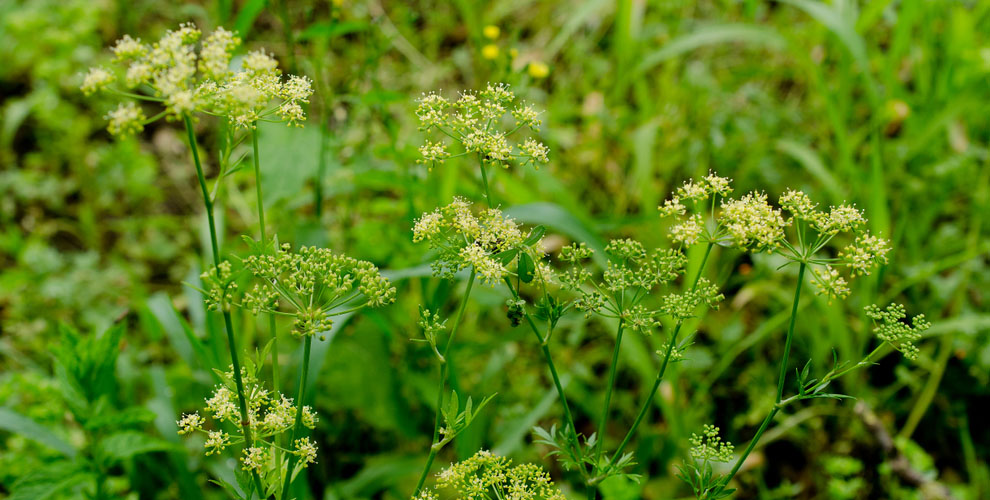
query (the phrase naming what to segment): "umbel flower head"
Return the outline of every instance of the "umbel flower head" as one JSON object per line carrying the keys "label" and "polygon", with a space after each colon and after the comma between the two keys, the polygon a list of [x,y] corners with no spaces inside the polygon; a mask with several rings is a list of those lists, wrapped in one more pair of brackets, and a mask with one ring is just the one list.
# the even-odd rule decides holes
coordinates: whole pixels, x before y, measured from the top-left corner
{"label": "umbel flower head", "polygon": [[586,261],[593,255],[593,251],[583,244],[565,246],[560,253],[560,260],[573,264],[568,270],[561,273],[558,279],[564,288],[578,294],[574,306],[588,315],[597,314],[607,317],[622,319],[626,325],[634,330],[649,334],[660,327],[659,317],[668,316],[676,320],[681,320],[694,315],[697,307],[703,304],[716,308],[722,296],[717,287],[701,278],[695,288],[682,294],[670,292],[665,295],[659,308],[646,307],[642,302],[656,288],[669,284],[684,272],[687,258],[680,249],[654,249],[648,252],[640,242],[630,239],[614,239],[607,244],[605,250],[608,260],[604,269],[600,273]]}
{"label": "umbel flower head", "polygon": [[484,283],[494,286],[510,275],[519,275],[510,270],[511,262],[517,262],[525,254],[534,268],[528,271],[537,283],[547,283],[551,277],[551,268],[544,263],[541,239],[542,233],[531,231],[527,236],[512,219],[507,217],[497,208],[486,209],[476,214],[467,200],[456,197],[451,204],[424,214],[415,223],[413,229],[413,242],[427,241],[438,254],[432,265],[435,276],[451,279],[456,272],[470,267]]}
{"label": "umbel flower head", "polygon": [[694,459],[709,462],[727,462],[731,461],[734,448],[732,444],[722,440],[719,436],[719,428],[713,425],[705,425],[702,434],[703,435],[693,434],[690,440],[692,447],[690,451],[691,455]]}
{"label": "umbel flower head", "polygon": [[[297,126],[306,120],[302,105],[307,103],[312,93],[312,84],[309,78],[291,75],[284,79],[274,58],[263,51],[254,51],[245,55],[235,70],[231,64],[241,40],[231,32],[220,28],[204,38],[196,26],[186,23],[177,30],[167,31],[157,42],[146,44],[125,34],[111,50],[116,56],[112,68],[94,67],[84,76],[81,90],[87,95],[102,91],[126,98],[116,109],[108,114],[108,130],[115,135],[124,135],[140,132],[145,124],[163,117],[178,119],[200,113],[224,117],[238,128],[254,127],[257,121],[275,121]],[[149,120],[135,103],[134,99],[158,103],[163,109]]]}
{"label": "umbel flower head", "polygon": [[[461,94],[458,99],[451,101],[435,91],[420,97],[416,113],[420,123],[420,129],[427,132],[439,132],[436,142],[428,139],[420,149],[422,157],[416,162],[427,165],[430,169],[450,158],[474,154],[485,164],[496,164],[507,168],[511,164],[540,166],[549,162],[549,148],[531,136],[521,142],[513,143],[509,137],[523,129],[538,133],[541,122],[538,112],[528,105],[516,102],[515,96],[505,84],[490,84],[482,91],[467,91]],[[453,156],[448,150],[450,142],[458,144],[461,150]]]}
{"label": "umbel flower head", "polygon": [[[677,218],[670,230],[671,239],[687,247],[699,242],[736,247],[747,252],[778,253],[791,261],[805,264],[820,294],[826,295],[829,299],[844,298],[850,293],[849,280],[860,275],[869,274],[873,268],[886,263],[890,247],[887,241],[864,230],[867,221],[862,211],[849,204],[842,204],[823,211],[802,191],[788,190],[779,198],[777,207],[772,205],[766,193],[753,191],[735,199],[726,197],[732,192],[729,180],[711,173],[700,181],[689,180],[658,209],[663,216]],[[831,256],[821,254],[842,239],[848,243],[832,251]],[[847,276],[839,272],[842,266],[850,270]],[[716,196],[723,198],[716,211]]]}
{"label": "umbel flower head", "polygon": [[497,498],[527,500],[566,500],[565,496],[555,485],[549,475],[541,467],[534,464],[524,464],[513,466],[511,460],[496,455],[488,451],[481,450],[468,459],[452,465],[437,475],[437,484],[433,490],[425,489],[412,500],[437,500],[448,497],[440,494],[450,492],[456,494],[448,498],[479,499]]}
{"label": "umbel flower head", "polygon": [[921,338],[922,333],[931,327],[931,323],[926,320],[924,314],[914,316],[909,323],[905,321],[906,317],[905,307],[900,304],[891,304],[883,311],[876,305],[870,305],[865,308],[866,315],[874,321],[874,333],[881,341],[889,344],[902,353],[906,359],[914,360],[918,358],[920,351],[914,343]]}
{"label": "umbel flower head", "polygon": [[[244,385],[249,427],[252,431],[253,443],[246,443],[241,459],[243,469],[261,472],[267,467],[274,467],[271,450],[274,435],[286,436],[286,442],[296,421],[297,409],[292,399],[281,394],[269,391],[260,384],[254,374],[243,367],[241,371]],[[210,417],[213,429],[206,428],[208,421],[197,412],[185,414],[176,422],[181,436],[198,432],[206,436],[204,447],[206,455],[221,454],[228,446],[245,442],[241,425],[241,417],[237,395],[233,379],[234,374],[232,369],[228,372],[217,371],[222,381],[205,401],[204,411]],[[317,447],[306,438],[296,440],[294,452],[301,457],[300,463],[303,467],[315,462]],[[300,424],[309,429],[314,429],[318,418],[310,406],[303,406]],[[233,437],[221,428],[225,424],[236,431]]]}
{"label": "umbel flower head", "polygon": [[333,317],[356,311],[365,307],[378,307],[394,302],[396,290],[372,263],[333,253],[328,248],[304,247],[293,253],[289,244],[283,244],[274,252],[259,252],[244,259],[244,264],[257,281],[251,290],[244,295],[243,305],[257,315],[262,312],[278,312],[279,303],[289,304],[295,319],[293,333],[298,336],[311,336],[330,329]]}

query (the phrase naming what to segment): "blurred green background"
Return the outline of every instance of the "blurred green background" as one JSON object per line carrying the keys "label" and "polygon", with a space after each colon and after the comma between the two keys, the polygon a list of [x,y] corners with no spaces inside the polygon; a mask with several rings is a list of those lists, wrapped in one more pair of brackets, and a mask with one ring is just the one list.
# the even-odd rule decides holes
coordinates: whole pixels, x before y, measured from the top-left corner
{"label": "blurred green background", "polygon": [[[892,240],[891,265],[858,283],[846,302],[805,299],[793,357],[827,369],[834,348],[841,359],[858,360],[873,346],[862,306],[897,301],[934,322],[913,365],[893,354],[840,384],[856,401],[814,403],[782,416],[738,477],[739,498],[940,498],[990,497],[990,428],[984,424],[990,401],[990,222],[990,1],[585,1],[219,1],[187,4],[135,0],[3,0],[0,11],[0,498],[71,498],[88,487],[70,483],[89,454],[100,454],[112,498],[221,498],[209,477],[229,477],[233,464],[201,454],[201,444],[175,436],[177,414],[199,408],[213,383],[209,370],[227,365],[226,345],[194,289],[208,244],[194,170],[178,124],[156,123],[134,139],[115,143],[104,130],[110,100],[84,98],[78,90],[83,71],[110,58],[104,47],[126,33],[151,41],[181,22],[238,30],[248,48],[264,48],[279,57],[283,71],[311,76],[317,86],[306,128],[264,127],[261,136],[262,173],[270,223],[282,241],[322,245],[378,264],[398,283],[398,302],[344,322],[315,348],[313,404],[322,416],[315,434],[322,453],[298,493],[307,499],[407,498],[430,446],[436,373],[429,348],[415,342],[418,305],[450,311],[458,285],[430,278],[425,247],[410,243],[412,219],[459,194],[479,200],[483,191],[474,165],[455,159],[430,173],[415,163],[422,140],[412,110],[423,91],[454,92],[500,81],[545,112],[542,138],[552,149],[550,166],[497,172],[494,196],[518,221],[548,226],[552,244],[634,236],[648,245],[667,245],[655,206],[685,179],[714,171],[734,179],[736,191],[803,189],[823,204],[851,201],[867,211],[871,228]],[[669,499],[690,494],[671,472],[685,457],[688,435],[713,421],[737,447],[751,436],[770,406],[794,277],[775,260],[720,250],[709,276],[723,282],[728,302],[702,320],[688,360],[675,366],[633,446],[643,482],[612,481],[602,490],[608,499]],[[505,318],[504,293],[483,289],[473,295],[455,353],[458,392],[478,397],[498,391],[495,402],[437,461],[441,466],[485,448],[546,466],[566,491],[577,481],[532,443],[531,427],[559,422],[560,410],[536,345]],[[577,314],[564,320],[552,346],[581,430],[593,433],[615,332]],[[623,349],[608,443],[620,439],[654,378],[661,336],[629,335]],[[253,177],[242,171],[224,180],[224,253],[244,254],[239,234],[254,234]],[[283,342],[284,386],[299,360],[296,342]],[[213,167],[219,139],[203,121],[199,138]],[[247,346],[262,328],[246,315],[237,319]],[[483,34],[489,24],[501,30],[494,40]]]}

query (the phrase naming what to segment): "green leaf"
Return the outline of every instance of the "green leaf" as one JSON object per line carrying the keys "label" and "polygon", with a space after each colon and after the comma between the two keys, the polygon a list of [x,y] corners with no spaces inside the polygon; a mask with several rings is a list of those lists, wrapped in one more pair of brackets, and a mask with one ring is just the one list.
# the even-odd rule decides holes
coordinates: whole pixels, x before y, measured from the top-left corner
{"label": "green leaf", "polygon": [[259,14],[264,10],[266,4],[266,0],[247,0],[237,15],[234,24],[234,29],[241,38],[245,38],[249,35],[250,30]]}
{"label": "green leaf", "polygon": [[520,280],[524,283],[531,283],[534,277],[535,265],[531,257],[526,253],[519,253],[518,270],[518,275]]}
{"label": "green leaf", "polygon": [[[60,498],[65,495],[59,495],[74,487],[93,481],[93,476],[74,463],[62,461],[45,466],[30,473],[17,481],[12,488],[12,493],[7,500],[46,500],[53,497]],[[69,495],[73,498],[81,497],[77,491],[77,495]]]}
{"label": "green leaf", "polygon": [[639,76],[649,71],[662,62],[678,57],[701,47],[726,43],[743,43],[752,45],[763,46],[774,49],[783,49],[786,45],[786,40],[773,30],[760,26],[745,24],[721,24],[704,26],[690,33],[673,38],[658,50],[647,54],[642,58],[634,73]]}
{"label": "green leaf", "polygon": [[105,457],[112,463],[123,461],[137,455],[154,452],[176,450],[176,446],[168,442],[137,431],[125,431],[112,434],[100,441],[98,447]]}
{"label": "green leaf", "polygon": [[76,450],[69,444],[53,433],[48,429],[29,418],[6,408],[0,408],[0,429],[16,434],[44,445],[58,451],[69,458],[74,458],[76,454]]}
{"label": "green leaf", "polygon": [[523,245],[527,246],[531,246],[535,244],[544,236],[546,232],[546,228],[542,225],[537,225],[531,229],[530,233],[526,239],[524,240]]}

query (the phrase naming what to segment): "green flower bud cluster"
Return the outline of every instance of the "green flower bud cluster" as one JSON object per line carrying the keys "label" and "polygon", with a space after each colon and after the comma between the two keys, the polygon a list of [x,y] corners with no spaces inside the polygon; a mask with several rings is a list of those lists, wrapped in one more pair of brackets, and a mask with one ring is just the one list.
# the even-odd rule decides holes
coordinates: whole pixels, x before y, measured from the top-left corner
{"label": "green flower bud cluster", "polygon": [[517,255],[526,254],[534,264],[533,279],[539,283],[547,283],[552,277],[551,268],[543,260],[544,255],[540,235],[532,232],[527,236],[517,224],[496,208],[485,209],[476,215],[468,201],[462,198],[455,198],[451,204],[422,215],[415,223],[413,229],[413,242],[427,242],[438,254],[432,265],[434,276],[451,279],[457,271],[468,268],[473,269],[484,283],[494,286],[510,275],[515,274],[510,268]]}
{"label": "green flower bud cluster", "polygon": [[914,343],[921,338],[922,333],[931,327],[931,323],[927,321],[924,314],[914,316],[909,323],[903,321],[906,317],[905,307],[901,304],[891,304],[883,311],[876,305],[870,305],[865,308],[866,315],[874,321],[874,333],[880,340],[889,344],[902,353],[904,357],[915,361],[921,352]]}
{"label": "green flower bud cluster", "polygon": [[[455,156],[476,154],[483,163],[500,165],[507,168],[512,163],[523,165],[531,164],[536,168],[549,162],[549,147],[531,137],[518,144],[510,142],[509,137],[524,127],[537,134],[540,124],[539,113],[529,106],[515,103],[516,97],[505,84],[489,84],[485,90],[474,92],[464,92],[456,101],[451,101],[436,92],[425,94],[419,101],[416,113],[423,131],[436,131],[461,145],[462,151]],[[441,137],[438,141],[427,140],[420,150],[422,157],[417,163],[428,165],[430,169],[452,157],[448,150],[447,139]]]}
{"label": "green flower bud cluster", "polygon": [[690,302],[692,315],[695,307],[702,303],[714,304],[722,298],[716,287],[704,286],[684,295],[670,294],[663,298],[665,305],[658,309],[649,308],[641,303],[656,288],[670,283],[683,273],[688,259],[679,249],[655,249],[648,252],[640,242],[630,239],[610,240],[605,249],[608,261],[599,279],[595,279],[596,273],[591,267],[584,264],[593,254],[592,250],[583,244],[565,246],[560,253],[560,260],[572,263],[571,268],[559,274],[559,280],[564,288],[577,294],[574,305],[589,316],[594,314],[623,319],[631,329],[649,334],[661,326],[658,316],[665,315],[680,318],[670,313],[681,311]]}
{"label": "green flower bud cluster", "polygon": [[703,430],[702,435],[692,434],[690,441],[692,445],[690,452],[695,459],[710,462],[727,462],[731,461],[734,448],[732,444],[722,440],[719,436],[719,428],[713,425],[705,425]]}
{"label": "green flower bud cluster", "polygon": [[244,267],[261,283],[256,283],[250,292],[244,294],[243,306],[256,314],[263,312],[285,313],[277,309],[280,304],[289,304],[295,320],[292,332],[299,337],[312,336],[331,329],[333,317],[367,307],[378,307],[394,302],[396,290],[372,263],[333,253],[329,248],[303,247],[294,253],[288,244],[283,244],[272,253],[264,252],[251,255],[244,259]]}
{"label": "green flower bud cluster", "polygon": [[[254,441],[244,448],[241,463],[244,470],[262,471],[276,468],[272,452],[274,436],[289,436],[296,422],[297,408],[292,399],[264,388],[249,370],[242,368],[241,372],[244,383],[249,425]],[[207,420],[197,412],[184,414],[177,422],[178,434],[183,435],[199,432],[206,436],[204,447],[206,455],[219,454],[232,444],[244,443],[237,395],[233,380],[234,372],[218,373],[224,381],[215,387],[211,396],[205,399],[205,411],[213,422],[212,429],[207,428]],[[295,449],[286,451],[300,455],[300,463],[305,466],[315,461],[316,448],[307,438],[295,442]],[[315,428],[318,417],[309,406],[303,406],[300,424],[310,429]],[[224,425],[236,429],[233,436],[223,429]]]}
{"label": "green flower bud cluster", "polygon": [[[230,69],[234,52],[240,45],[241,39],[221,27],[201,40],[202,34],[193,24],[182,24],[178,30],[168,31],[155,43],[147,44],[125,35],[111,50],[115,55],[115,68],[94,67],[84,76],[81,89],[86,96],[100,91],[160,103],[164,109],[150,120],[133,101],[123,102],[107,115],[109,133],[116,135],[126,135],[140,132],[146,124],[164,116],[175,120],[199,112],[226,118],[238,128],[252,128],[257,121],[275,121],[299,126],[306,119],[302,104],[307,104],[312,93],[312,83],[307,77],[291,76],[284,80],[276,60],[262,51],[250,52],[239,61],[240,69]],[[137,93],[127,93],[121,89],[133,90]]]}
{"label": "green flower bud cluster", "polygon": [[412,500],[438,500],[443,497],[442,493],[449,491],[456,494],[449,498],[479,499],[496,498],[538,500],[566,500],[565,496],[555,485],[548,474],[540,466],[533,464],[512,465],[512,461],[482,449],[466,460],[452,465],[437,475],[437,483],[436,488],[424,490]]}

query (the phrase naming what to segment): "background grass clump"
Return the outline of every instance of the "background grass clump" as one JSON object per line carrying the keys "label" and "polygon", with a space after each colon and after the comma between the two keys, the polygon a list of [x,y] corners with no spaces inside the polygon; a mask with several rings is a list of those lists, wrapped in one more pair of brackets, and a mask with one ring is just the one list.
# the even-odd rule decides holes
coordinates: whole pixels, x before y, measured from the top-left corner
{"label": "background grass clump", "polygon": [[[113,140],[104,128],[113,97],[84,97],[78,89],[87,68],[111,63],[105,48],[127,33],[151,41],[183,22],[237,31],[247,50],[264,49],[278,58],[283,72],[311,77],[314,88],[304,129],[261,123],[258,132],[265,208],[280,241],[323,247],[373,263],[398,287],[395,304],[336,319],[324,342],[314,342],[307,401],[321,417],[312,436],[322,453],[293,490],[302,498],[409,498],[422,469],[436,410],[434,351],[418,339],[419,306],[453,317],[459,284],[432,278],[427,253],[410,238],[416,218],[461,196],[483,201],[487,194],[473,156],[448,159],[428,170],[418,149],[427,139],[414,112],[422,94],[442,88],[445,95],[501,81],[541,113],[538,139],[551,150],[550,163],[498,171],[491,195],[517,223],[548,228],[544,245],[554,251],[577,241],[602,250],[611,238],[635,238],[649,248],[665,247],[671,221],[659,218],[656,207],[685,181],[715,172],[732,178],[736,194],[763,189],[774,201],[789,188],[802,190],[824,206],[851,202],[868,213],[867,229],[891,240],[890,264],[862,277],[844,302],[806,294],[792,356],[827,372],[834,358],[860,360],[875,347],[865,305],[897,302],[931,321],[914,364],[890,356],[835,383],[858,400],[811,403],[780,415],[736,476],[737,498],[984,498],[990,494],[990,431],[982,423],[990,381],[990,2],[781,1],[701,2],[423,2],[251,0],[162,4],[150,1],[14,0],[0,4],[0,456],[0,498],[224,498],[211,479],[237,484],[230,465],[199,453],[203,443],[177,437],[176,415],[202,405],[229,359],[222,320],[204,308],[199,275],[211,265],[210,239],[182,122],[159,120],[131,139]],[[715,262],[703,271],[731,299],[688,325],[696,334],[683,362],[673,364],[630,450],[642,482],[615,478],[600,487],[607,499],[662,499],[691,495],[675,474],[692,446],[687,437],[714,423],[740,449],[773,405],[765,390],[775,385],[797,270],[780,257],[715,248]],[[511,327],[504,289],[476,288],[457,335],[455,391],[477,399],[499,393],[436,459],[444,465],[473,457],[479,449],[544,467],[570,499],[582,490],[579,477],[545,456],[551,448],[533,441],[532,427],[559,422],[558,398],[528,331]],[[569,313],[557,325],[553,348],[579,433],[596,433],[615,332],[609,323]],[[227,144],[225,132],[206,119],[194,124],[205,168],[213,176],[223,153],[243,163],[225,179],[216,218],[225,255],[245,258],[252,249],[238,237],[257,230],[254,176],[250,176],[251,143]],[[609,436],[622,436],[653,383],[662,336],[627,335],[620,353]],[[265,321],[238,312],[242,346],[263,346],[268,340]],[[284,368],[301,366],[299,343],[287,342],[277,354]],[[703,247],[688,253],[696,264]]]}

